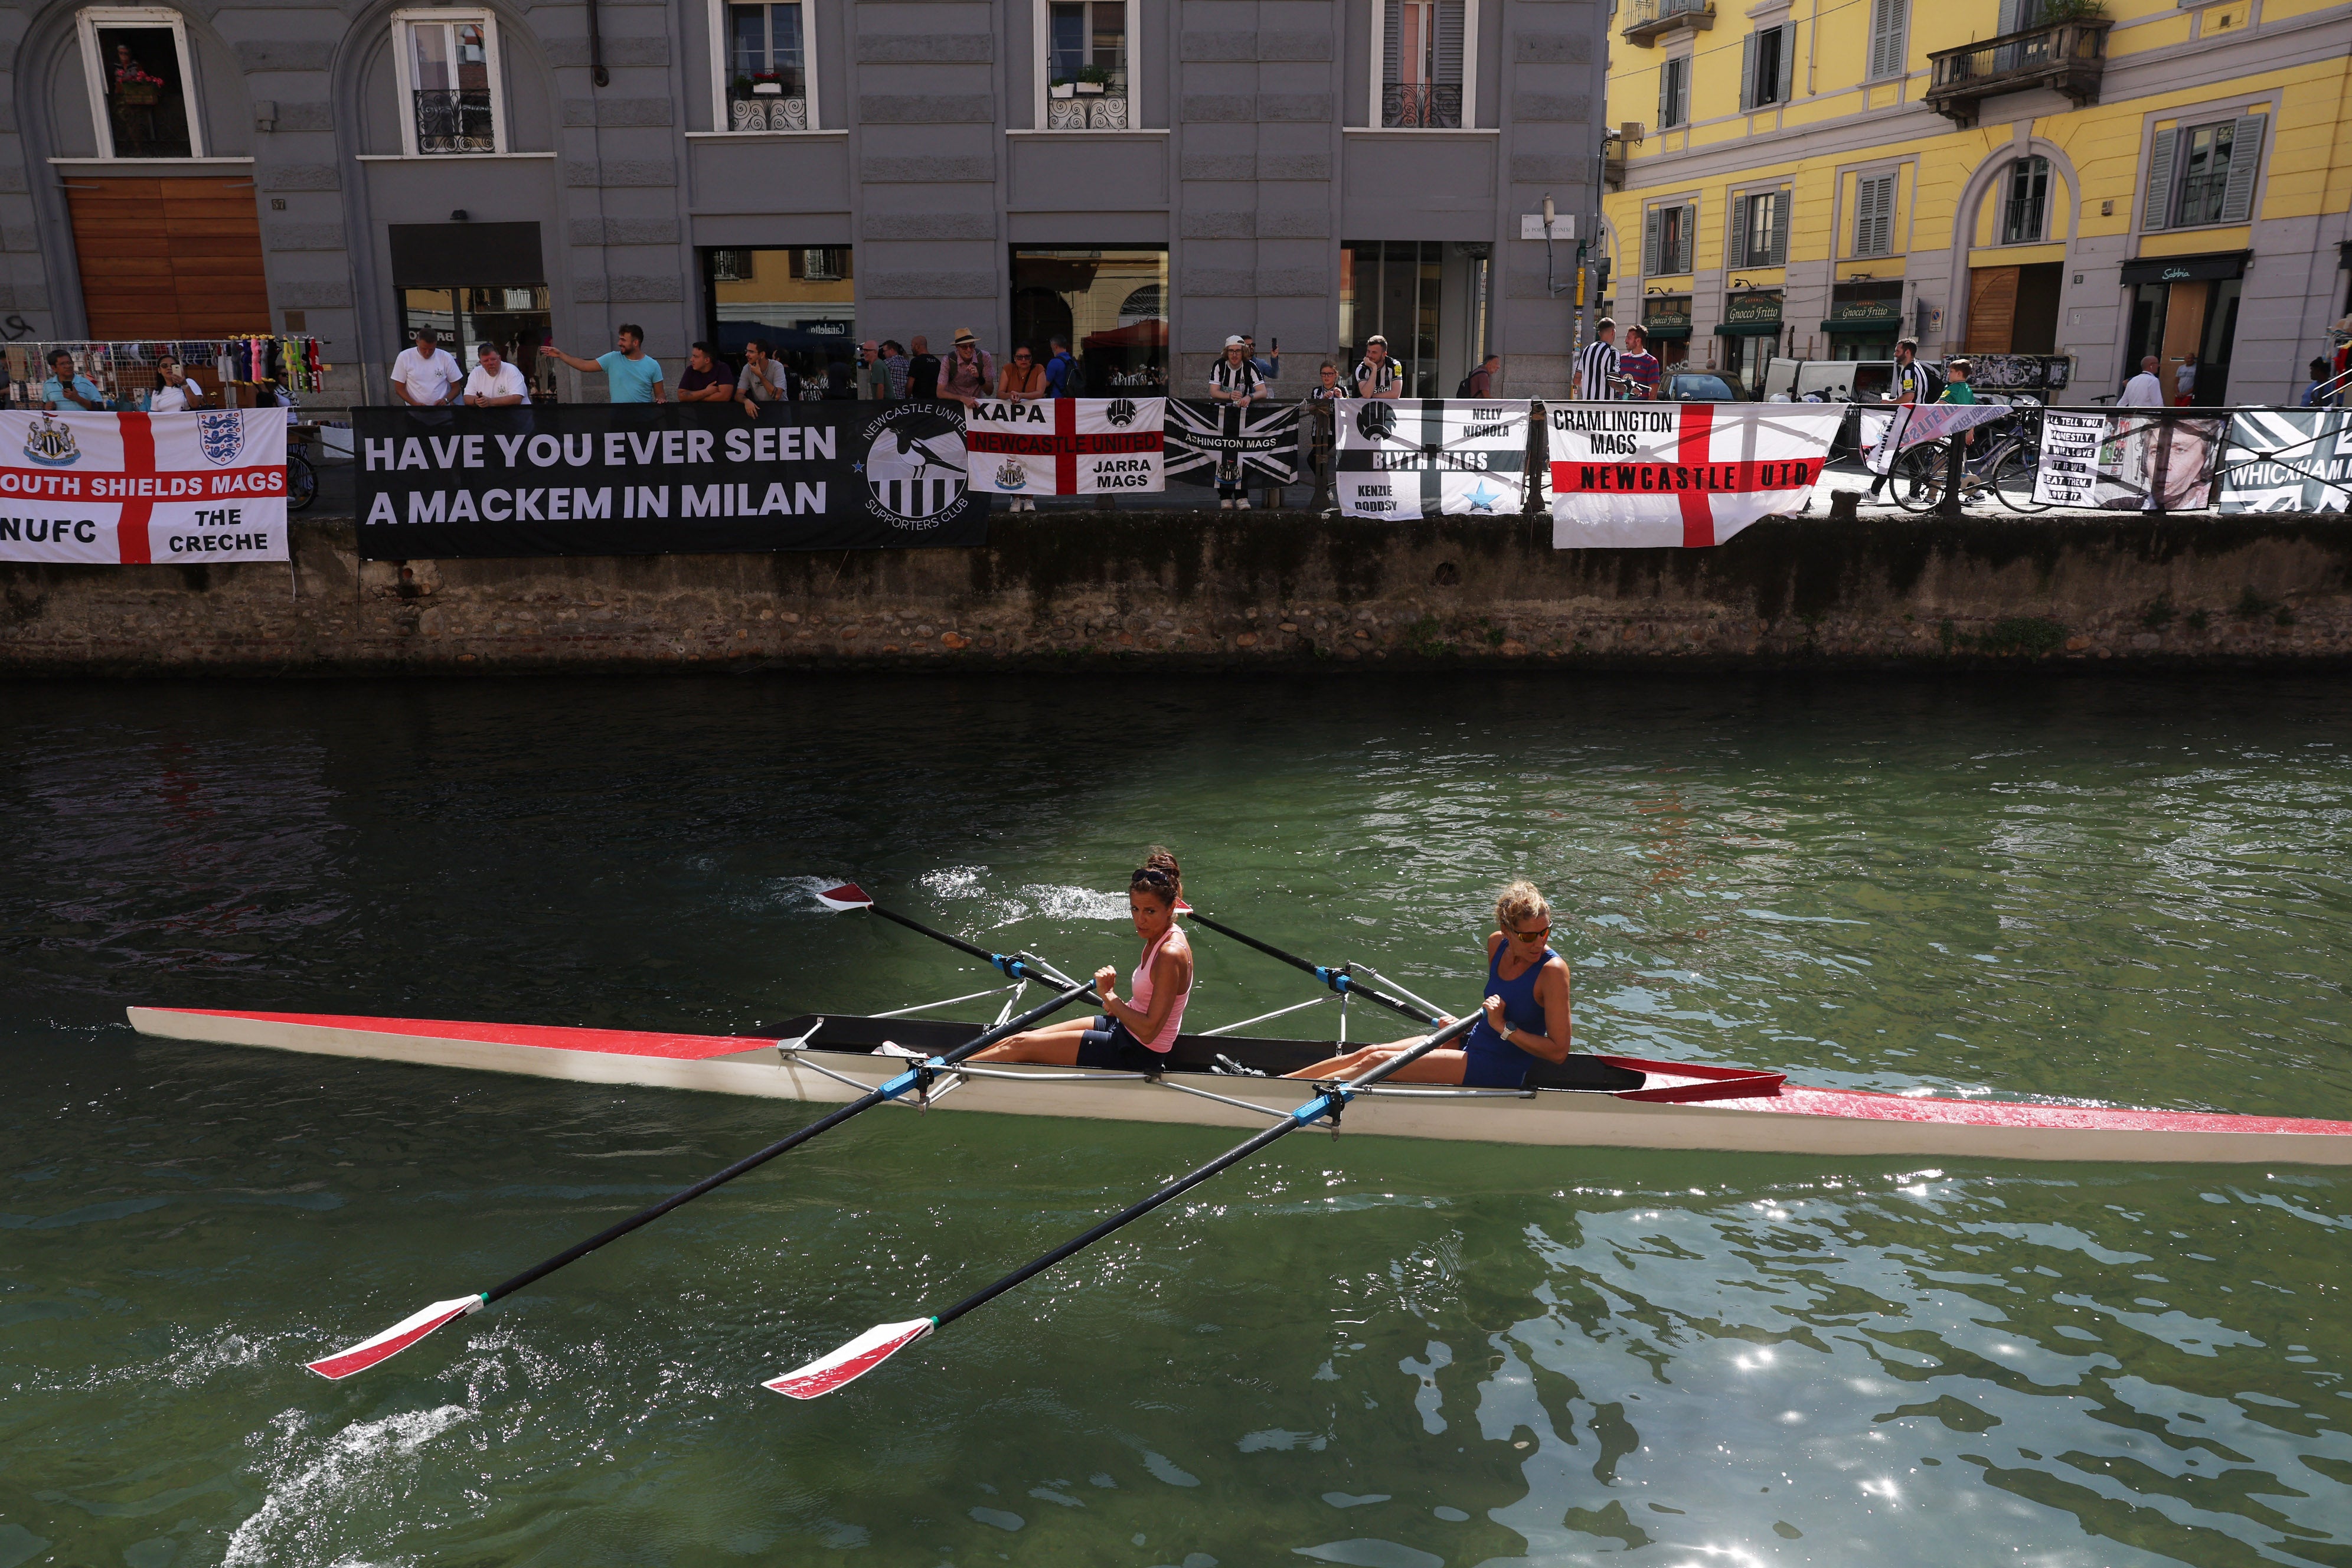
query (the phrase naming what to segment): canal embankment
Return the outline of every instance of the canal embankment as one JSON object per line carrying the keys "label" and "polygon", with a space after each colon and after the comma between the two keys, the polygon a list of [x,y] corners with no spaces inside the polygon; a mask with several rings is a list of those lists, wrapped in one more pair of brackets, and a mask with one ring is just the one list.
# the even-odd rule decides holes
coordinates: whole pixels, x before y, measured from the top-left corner
{"label": "canal embankment", "polygon": [[296,519],[290,564],[0,565],[0,672],[22,675],[378,673],[898,667],[1260,668],[1333,664],[1536,666],[2315,665],[2352,656],[2352,523],[2338,515],[1769,518],[1712,550],[1555,551],[1543,518],[1377,522],[1261,510],[1244,513],[1047,511],[995,518],[983,549],[361,562],[349,518]]}

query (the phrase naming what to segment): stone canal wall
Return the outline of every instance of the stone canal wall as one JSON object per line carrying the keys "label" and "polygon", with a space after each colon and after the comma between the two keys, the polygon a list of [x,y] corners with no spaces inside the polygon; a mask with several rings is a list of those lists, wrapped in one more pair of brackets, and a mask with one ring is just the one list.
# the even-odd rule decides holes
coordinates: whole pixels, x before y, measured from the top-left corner
{"label": "stone canal wall", "polygon": [[1369,523],[1290,512],[1048,512],[996,518],[985,550],[359,563],[349,520],[297,521],[293,564],[107,567],[0,565],[0,673],[358,673],[866,667],[1301,668],[1351,661],[1395,667],[1747,665],[2308,664],[2352,653],[2352,523],[2334,517],[1767,520],[1716,550],[1555,552],[1540,520]]}

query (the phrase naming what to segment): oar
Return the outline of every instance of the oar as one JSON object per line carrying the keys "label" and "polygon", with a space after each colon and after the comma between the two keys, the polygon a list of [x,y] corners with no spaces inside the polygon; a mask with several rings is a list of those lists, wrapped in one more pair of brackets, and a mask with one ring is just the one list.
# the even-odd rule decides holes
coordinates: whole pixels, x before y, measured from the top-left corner
{"label": "oar", "polygon": [[1362,1090],[1422,1057],[1466,1035],[1481,1015],[1475,1014],[1436,1031],[1411,1048],[1349,1080],[1336,1082],[1268,1128],[1202,1166],[938,1314],[908,1321],[877,1325],[829,1353],[762,1385],[796,1399],[811,1399],[836,1390],[874,1369],[898,1351],[992,1300],[1302,1127],[1333,1114]]}
{"label": "oar", "polygon": [[1197,923],[1315,976],[1335,993],[1361,996],[1424,1025],[1437,1025],[1441,1020],[1423,1007],[1354,979],[1345,969],[1318,964],[1236,930],[1187,906],[1178,911]]}
{"label": "oar", "polygon": [[817,893],[815,898],[828,909],[838,912],[862,909],[943,943],[990,964],[1013,979],[1039,978],[1066,986],[1076,982],[1033,955],[997,953],[879,905],[856,883],[845,883]]}
{"label": "oar", "polygon": [[943,1056],[915,1065],[839,1110],[484,1292],[433,1304],[381,1333],[333,1355],[307,1363],[310,1371],[338,1381],[373,1366],[423,1340],[440,1327],[500,1300],[885,1101],[895,1100],[947,1068],[1004,1038],[1023,1031],[1096,989],[1092,983],[1076,984],[1020,1016],[993,1027]]}

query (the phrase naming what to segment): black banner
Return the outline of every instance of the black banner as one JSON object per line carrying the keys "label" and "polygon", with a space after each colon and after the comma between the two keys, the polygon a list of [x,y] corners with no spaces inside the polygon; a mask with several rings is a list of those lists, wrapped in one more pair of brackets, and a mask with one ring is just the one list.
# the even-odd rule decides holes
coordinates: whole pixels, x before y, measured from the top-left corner
{"label": "black banner", "polygon": [[1167,402],[1164,440],[1164,472],[1167,482],[1201,486],[1232,482],[1252,488],[1286,485],[1296,481],[1302,405],[1264,403],[1239,409],[1229,404],[1170,398]]}
{"label": "black banner", "polygon": [[954,405],[826,402],[763,405],[754,421],[736,404],[593,405],[537,407],[353,410],[353,441],[361,556],[380,560],[984,545],[989,500],[968,490],[961,410]]}

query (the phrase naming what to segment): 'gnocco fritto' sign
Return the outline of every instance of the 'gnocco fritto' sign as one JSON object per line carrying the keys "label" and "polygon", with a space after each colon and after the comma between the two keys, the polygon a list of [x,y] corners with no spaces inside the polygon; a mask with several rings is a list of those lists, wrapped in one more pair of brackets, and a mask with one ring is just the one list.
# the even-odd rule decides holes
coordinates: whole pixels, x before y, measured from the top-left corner
{"label": "'gnocco fritto' sign", "polygon": [[942,405],[821,402],[766,405],[753,421],[736,405],[618,405],[476,409],[365,409],[353,411],[359,549],[368,560],[977,545],[984,542],[988,500],[969,492],[961,410]]}

